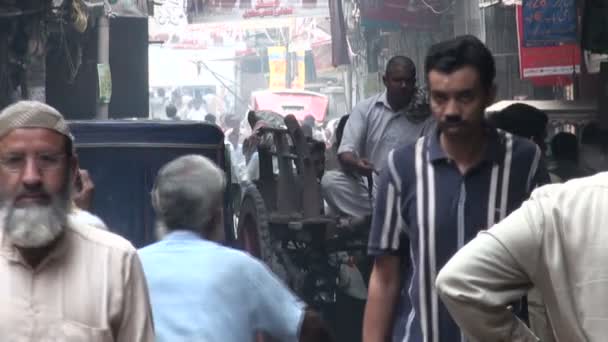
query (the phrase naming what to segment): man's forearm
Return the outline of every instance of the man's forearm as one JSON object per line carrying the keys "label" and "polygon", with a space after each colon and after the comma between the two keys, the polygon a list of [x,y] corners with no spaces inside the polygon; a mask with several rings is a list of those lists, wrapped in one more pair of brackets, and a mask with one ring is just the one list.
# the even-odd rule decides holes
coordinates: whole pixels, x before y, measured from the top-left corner
{"label": "man's forearm", "polygon": [[[512,303],[525,295],[528,289],[526,275],[502,244],[488,233],[481,233],[463,248],[442,268],[437,277],[436,284],[439,295],[453,318],[471,341],[496,341],[535,342],[539,340],[507,307],[508,303]],[[513,221],[513,217],[506,219]]]}
{"label": "man's forearm", "polygon": [[390,335],[392,330],[395,305],[398,299],[399,291],[399,282],[387,284],[382,282],[372,274],[370,281],[368,298],[365,310],[363,329],[363,342],[385,342]]}
{"label": "man's forearm", "polygon": [[307,310],[305,314],[303,323],[302,324],[301,332],[299,342],[333,342],[334,338],[331,333],[329,328],[326,324],[316,312],[309,310]]}
{"label": "man's forearm", "polygon": [[354,152],[343,152],[338,155],[338,159],[342,167],[346,172],[350,172],[357,171],[358,167],[358,159]]}

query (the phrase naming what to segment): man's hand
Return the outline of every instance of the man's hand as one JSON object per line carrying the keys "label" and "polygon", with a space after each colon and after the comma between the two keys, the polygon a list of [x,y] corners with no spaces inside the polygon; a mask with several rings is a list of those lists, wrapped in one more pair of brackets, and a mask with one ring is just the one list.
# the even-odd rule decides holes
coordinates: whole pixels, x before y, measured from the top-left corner
{"label": "man's hand", "polygon": [[79,169],[78,172],[75,183],[75,192],[73,196],[73,200],[78,207],[84,210],[89,210],[91,206],[92,201],[95,187],[93,182],[87,170]]}
{"label": "man's hand", "polygon": [[364,176],[371,176],[376,171],[373,164],[368,160],[364,158],[359,158],[352,152],[344,152],[340,154],[339,153],[338,158],[342,167],[343,171],[347,173],[351,173]]}
{"label": "man's hand", "polygon": [[357,169],[356,171],[360,174],[367,177],[371,176],[375,171],[376,173],[374,166],[371,162],[366,159],[359,159],[356,165]]}

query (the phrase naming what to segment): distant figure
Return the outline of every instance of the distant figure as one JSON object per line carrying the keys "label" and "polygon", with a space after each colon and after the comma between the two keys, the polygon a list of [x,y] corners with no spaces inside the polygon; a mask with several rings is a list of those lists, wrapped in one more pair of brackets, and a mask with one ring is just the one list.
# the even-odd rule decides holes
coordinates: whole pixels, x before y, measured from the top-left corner
{"label": "distant figure", "polygon": [[593,173],[608,171],[608,140],[607,142],[608,132],[600,128],[597,122],[591,122],[586,125],[583,128],[581,136],[581,145],[582,143],[580,154],[582,164]]}
{"label": "distant figure", "polygon": [[309,126],[312,128],[315,126],[315,118],[311,115],[307,115],[303,120],[302,125]]}
{"label": "distant figure", "polygon": [[547,129],[548,117],[546,113],[532,106],[522,103],[515,103],[505,108],[501,111],[492,115],[488,118],[488,122],[494,125],[495,127],[515,135],[529,139],[535,142],[540,148],[543,153],[547,148],[545,140],[547,136]]}
{"label": "distant figure", "polygon": [[185,117],[185,113],[186,115],[188,110],[187,108],[184,104],[183,97],[180,90],[178,89],[177,89],[172,92],[171,99],[171,104],[174,105],[177,110],[177,116],[181,117]]}
{"label": "distant figure", "polygon": [[565,182],[571,179],[583,177],[591,175],[593,172],[583,167],[579,164],[579,151],[578,140],[575,134],[564,132],[560,132],[551,139],[551,149],[553,157],[553,161],[549,167],[549,171],[552,177],[552,182]]}
{"label": "distant figure", "polygon": [[[316,122],[314,116],[310,115],[305,116],[305,117],[302,122],[302,129],[303,127],[305,133],[311,132],[310,133],[312,138],[318,141],[325,141],[325,137],[322,131],[323,130],[318,129],[316,125]],[[310,127],[310,129],[309,129],[305,127]]]}
{"label": "distant figure", "polygon": [[177,120],[181,119],[177,116],[177,111],[178,111],[177,107],[173,104],[168,104],[165,109],[167,118],[171,120]]}
{"label": "distant figure", "polygon": [[215,124],[217,120],[215,115],[211,114],[207,114],[204,121],[208,123]]}
{"label": "distant figure", "polygon": [[204,100],[200,92],[196,90],[194,98],[189,104],[190,106],[187,117],[188,120],[205,121],[205,116],[207,115],[207,111],[205,107],[206,105]]}
{"label": "distant figure", "polygon": [[166,97],[165,89],[159,88],[157,91],[156,97],[153,97],[153,93],[151,93],[150,106],[150,112],[149,114],[152,119],[164,119],[163,109],[168,101]]}
{"label": "distant figure", "polygon": [[[370,216],[372,212],[372,204],[377,188],[378,174],[385,167],[390,150],[413,143],[433,126],[434,120],[431,116],[427,98],[417,85],[416,70],[415,64],[410,58],[403,56],[395,56],[388,61],[383,79],[386,90],[362,101],[355,106],[344,129],[343,138],[338,151],[338,157],[342,167],[339,173],[326,173],[322,182],[322,192],[330,207],[333,215],[361,218]],[[374,178],[373,184],[369,184],[368,180]]]}
{"label": "distant figure", "polygon": [[89,225],[104,230],[109,230],[101,218],[89,212],[92,203],[95,186],[87,170],[82,169],[78,169],[74,182],[72,198],[73,202],[71,206],[70,215],[71,219],[81,224]]}

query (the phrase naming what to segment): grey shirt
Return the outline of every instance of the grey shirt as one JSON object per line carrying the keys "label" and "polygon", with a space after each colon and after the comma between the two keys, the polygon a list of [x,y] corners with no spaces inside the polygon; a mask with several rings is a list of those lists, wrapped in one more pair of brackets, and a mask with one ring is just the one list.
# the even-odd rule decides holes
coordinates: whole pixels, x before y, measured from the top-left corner
{"label": "grey shirt", "polygon": [[344,129],[343,138],[337,153],[352,152],[359,158],[364,158],[373,163],[375,168],[379,170],[383,167],[391,150],[400,146],[412,144],[431,127],[434,121],[431,116],[429,106],[423,91],[418,90],[408,107],[398,112],[393,111],[387,99],[386,92],[378,94],[359,103],[353,110]]}

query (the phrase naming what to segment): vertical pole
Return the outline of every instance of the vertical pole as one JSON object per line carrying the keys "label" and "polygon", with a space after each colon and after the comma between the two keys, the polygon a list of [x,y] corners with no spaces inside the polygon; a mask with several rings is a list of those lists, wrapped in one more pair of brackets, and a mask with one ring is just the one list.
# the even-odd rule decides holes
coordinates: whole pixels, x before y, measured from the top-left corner
{"label": "vertical pole", "polygon": [[[347,111],[350,113],[353,107],[353,67],[352,63],[348,65],[345,71],[343,85],[344,83],[344,91]],[[339,113],[339,115],[343,115],[345,113]]]}
{"label": "vertical pole", "polygon": [[[104,14],[99,17],[98,24],[98,64],[109,64],[109,45],[110,39],[109,22],[109,18]],[[108,109],[109,105],[107,103],[103,103],[98,99],[97,108],[96,119],[108,119]]]}

